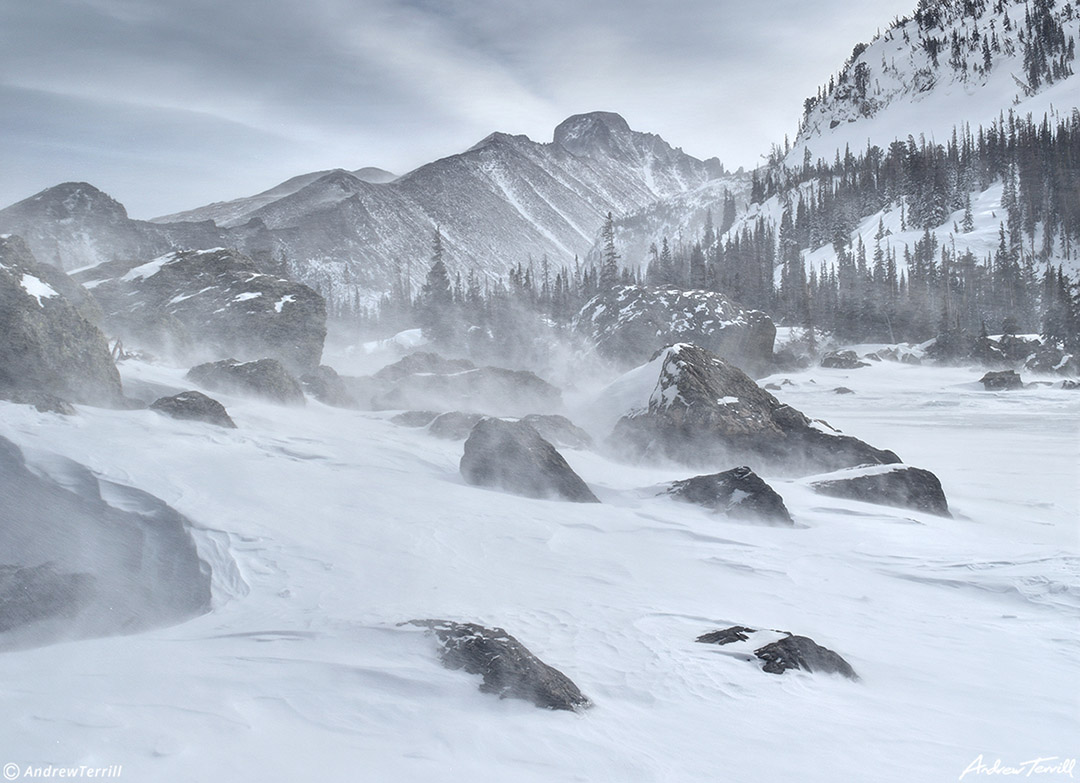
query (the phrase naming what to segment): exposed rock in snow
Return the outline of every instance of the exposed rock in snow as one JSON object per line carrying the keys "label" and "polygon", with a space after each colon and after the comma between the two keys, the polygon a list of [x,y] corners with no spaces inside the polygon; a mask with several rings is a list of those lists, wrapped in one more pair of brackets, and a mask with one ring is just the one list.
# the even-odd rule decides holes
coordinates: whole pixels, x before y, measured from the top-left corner
{"label": "exposed rock in snow", "polygon": [[45,392],[35,390],[17,389],[3,386],[0,390],[0,399],[18,404],[32,405],[40,412],[52,412],[64,415],[76,415],[76,410],[70,403],[55,395]]}
{"label": "exposed rock in snow", "polygon": [[304,375],[300,379],[306,391],[319,401],[330,406],[344,408],[358,408],[358,402],[350,390],[348,385],[337,373],[333,368],[322,364],[312,372]]}
{"label": "exposed rock in snow", "polygon": [[988,372],[979,381],[987,391],[993,391],[1023,389],[1024,385],[1019,373],[1011,371]]}
{"label": "exposed rock in snow", "polygon": [[471,623],[461,623],[443,620],[413,620],[411,624],[426,628],[433,633],[441,645],[440,656],[443,663],[449,669],[462,669],[471,674],[480,675],[484,678],[479,690],[506,698],[525,699],[538,707],[555,710],[580,710],[590,706],[591,702],[566,675],[540,660],[515,638],[500,628],[491,628]]}
{"label": "exposed rock in snow", "polygon": [[438,415],[428,426],[428,432],[434,436],[449,440],[463,440],[467,438],[477,423],[486,417],[481,413],[453,411]]}
{"label": "exposed rock in snow", "polygon": [[[615,392],[616,382],[601,396],[611,396],[611,405],[633,405],[616,425],[609,442],[615,453],[637,459],[667,458],[688,465],[721,465],[737,462],[786,473],[805,474],[865,464],[887,464],[901,461],[894,453],[877,449],[852,437],[838,434],[815,424],[797,410],[781,403],[751,380],[745,373],[712,353],[694,345],[682,344],[663,349],[649,364],[627,373],[627,388]],[[723,402],[727,398],[737,398],[737,403]]]}
{"label": "exposed rock in snow", "polygon": [[[373,406],[377,409],[407,409],[484,411],[493,415],[517,416],[554,410],[561,406],[561,391],[529,371],[515,371],[493,367],[482,367],[447,373],[420,372],[401,376],[387,391],[374,395]],[[378,373],[374,380],[383,381]]]}
{"label": "exposed rock in snow", "polygon": [[735,518],[791,525],[793,521],[780,495],[748,467],[744,466],[727,471],[673,482],[665,492],[679,500],[701,505]]}
{"label": "exposed rock in snow", "polygon": [[838,369],[856,369],[870,366],[868,363],[860,361],[854,351],[847,350],[828,353],[822,359],[820,363],[823,368]]}
{"label": "exposed rock in snow", "polygon": [[446,359],[435,353],[422,351],[410,354],[378,371],[373,377],[381,381],[395,382],[413,374],[452,374],[475,369],[475,365],[467,359]]}
{"label": "exposed rock in snow", "polygon": [[305,405],[305,399],[301,385],[276,359],[265,359],[244,363],[231,359],[198,365],[187,372],[187,378],[209,389],[229,393],[255,396],[286,405]]}
{"label": "exposed rock in snow", "polygon": [[677,342],[691,342],[714,352],[752,373],[763,370],[772,358],[775,328],[770,318],[761,311],[743,309],[715,291],[689,291],[641,286],[623,286],[589,300],[575,319],[575,329],[595,343],[600,354],[628,366],[638,365],[662,347]]}
{"label": "exposed rock in snow", "polygon": [[416,428],[417,427],[426,427],[440,414],[435,411],[406,411],[392,417],[391,421],[399,426]]}
{"label": "exposed rock in snow", "polygon": [[724,647],[726,652],[745,657],[747,651],[752,651],[754,656],[764,662],[762,670],[769,673],[782,674],[787,670],[799,669],[811,672],[838,673],[854,681],[859,679],[850,664],[835,652],[819,645],[807,637],[793,635],[785,631],[761,631],[741,626],[734,626],[729,628],[701,635],[695,641],[707,644],[715,644]]}
{"label": "exposed rock in snow", "polygon": [[559,448],[582,449],[591,449],[594,445],[592,438],[588,433],[563,416],[555,414],[530,414],[520,420],[530,425],[546,440]]}
{"label": "exposed rock in snow", "polygon": [[104,337],[88,318],[100,314],[82,289],[68,278],[61,270],[38,263],[20,238],[12,236],[0,240],[0,387],[26,391],[44,392],[73,402],[113,407],[122,403],[121,381]]}
{"label": "exposed rock in snow", "polygon": [[238,357],[243,360],[265,357],[277,358],[295,372],[311,372],[318,366],[326,333],[326,308],[322,297],[307,287],[276,276],[259,272],[253,260],[228,249],[171,253],[133,267],[130,262],[107,263],[78,273],[75,279],[92,286],[91,292],[105,310],[107,327],[129,344],[172,355],[179,361],[208,358]]}
{"label": "exposed rock in snow", "polygon": [[939,479],[929,470],[901,465],[884,465],[843,470],[821,477],[815,477],[808,485],[820,494],[891,506],[903,507],[947,517],[951,516],[945,495]]}
{"label": "exposed rock in snow", "polygon": [[485,418],[475,425],[465,445],[459,469],[466,482],[475,485],[495,488],[529,497],[566,500],[576,502],[599,502],[587,485],[573,470],[559,452],[526,422],[509,422],[493,418]]}
{"label": "exposed rock in snow", "polygon": [[173,396],[161,398],[152,403],[149,408],[175,419],[199,421],[227,428],[236,428],[235,424],[221,403],[200,392],[191,390]]}

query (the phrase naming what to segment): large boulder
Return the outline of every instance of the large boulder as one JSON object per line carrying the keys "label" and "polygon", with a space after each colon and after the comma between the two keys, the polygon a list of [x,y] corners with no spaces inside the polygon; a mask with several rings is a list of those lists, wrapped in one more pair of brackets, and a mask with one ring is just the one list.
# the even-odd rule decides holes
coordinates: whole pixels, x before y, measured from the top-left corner
{"label": "large boulder", "polygon": [[89,288],[104,310],[108,328],[127,343],[181,359],[237,357],[246,360],[269,357],[282,361],[291,371],[301,374],[314,371],[318,367],[326,334],[326,307],[322,296],[306,286],[260,271],[252,259],[235,251],[219,248],[211,250],[172,252],[145,263],[109,262],[78,273],[74,278]]}
{"label": "large boulder", "polygon": [[482,676],[481,692],[495,694],[502,698],[514,698],[528,701],[538,707],[555,710],[579,710],[591,706],[590,701],[569,677],[540,660],[515,638],[501,628],[491,628],[471,623],[461,623],[443,620],[413,620],[411,624],[427,628],[440,643],[440,657],[445,667]]}
{"label": "large boulder", "polygon": [[123,399],[121,381],[105,338],[91,320],[100,313],[80,287],[58,268],[37,263],[24,242],[16,236],[0,236],[0,387],[16,390],[45,392],[71,402],[103,406],[121,406]]}
{"label": "large boulder", "polygon": [[947,501],[939,479],[931,471],[904,465],[881,465],[843,470],[809,481],[809,486],[819,494],[890,506],[902,507],[946,517],[950,517]]}
{"label": "large boulder", "polygon": [[[500,416],[518,416],[538,412],[548,412],[558,409],[562,402],[561,391],[529,371],[516,371],[494,367],[482,367],[456,370],[449,372],[417,372],[397,377],[389,389],[374,396],[372,403],[375,408],[384,410],[411,409],[481,411]],[[375,375],[375,382],[386,382],[388,376]]]}
{"label": "large boulder", "polygon": [[748,467],[744,466],[716,474],[698,476],[671,483],[665,493],[678,500],[697,504],[734,518],[778,524],[793,525],[793,520],[780,495]]}
{"label": "large boulder", "polygon": [[236,428],[235,424],[221,403],[208,396],[192,389],[173,396],[160,398],[148,406],[153,410],[175,419],[199,421],[227,428]]}
{"label": "large boulder", "polygon": [[741,626],[733,626],[728,628],[703,634],[695,640],[700,643],[721,645],[724,651],[739,657],[747,657],[748,652],[764,663],[762,670],[769,673],[782,674],[786,671],[800,669],[809,672],[836,673],[853,680],[860,679],[848,662],[835,652],[819,645],[808,637],[794,635],[785,631],[763,631]]}
{"label": "large boulder", "polygon": [[229,393],[259,397],[284,405],[305,405],[305,398],[301,384],[275,359],[264,359],[243,363],[230,359],[202,364],[190,369],[185,377],[208,389]]}
{"label": "large boulder", "polygon": [[560,453],[527,423],[488,418],[475,425],[464,446],[464,454],[460,463],[460,473],[469,484],[500,489],[527,497],[566,500],[574,502],[599,502],[587,485],[570,467]]}
{"label": "large boulder", "polygon": [[607,388],[611,406],[630,406],[616,424],[608,443],[615,453],[634,459],[665,459],[689,466],[744,464],[785,474],[803,475],[868,464],[889,464],[901,461],[894,452],[877,449],[853,437],[843,435],[819,421],[812,421],[793,407],[783,404],[733,365],[699,346],[683,344],[663,349],[650,363],[634,370]]}
{"label": "large boulder", "polygon": [[988,372],[978,381],[983,384],[985,390],[990,391],[997,391],[1023,389],[1024,385],[1021,376],[1014,371],[1006,370],[1007,371]]}
{"label": "large boulder", "polygon": [[692,342],[716,353],[750,372],[764,371],[772,359],[776,329],[770,318],[760,311],[743,308],[716,292],[630,285],[620,287],[595,297],[586,303],[575,319],[574,328],[594,343],[601,355],[625,366],[635,366],[665,346],[680,342]]}

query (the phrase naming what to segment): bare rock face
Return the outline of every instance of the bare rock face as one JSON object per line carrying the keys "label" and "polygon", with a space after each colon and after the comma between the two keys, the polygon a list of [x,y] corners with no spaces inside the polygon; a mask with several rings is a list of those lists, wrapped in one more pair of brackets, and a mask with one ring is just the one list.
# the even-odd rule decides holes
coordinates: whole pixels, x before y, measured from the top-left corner
{"label": "bare rock face", "polygon": [[859,680],[858,676],[848,662],[835,652],[819,645],[808,637],[794,635],[785,631],[762,631],[742,626],[733,626],[728,628],[703,634],[695,640],[700,643],[720,645],[728,652],[743,657],[749,652],[764,663],[762,670],[769,673],[782,674],[787,671],[800,669],[810,672],[836,673],[853,680]]}
{"label": "bare rock face", "polygon": [[848,469],[834,473],[810,483],[812,490],[824,495],[911,509],[951,518],[946,498],[939,479],[930,471],[904,465],[889,465]]}
{"label": "bare rock face", "polygon": [[618,421],[608,443],[614,452],[635,459],[665,459],[691,466],[743,464],[786,474],[803,475],[860,465],[897,463],[901,460],[893,452],[877,449],[855,438],[840,434],[776,399],[736,367],[707,350],[694,345],[680,344],[661,350],[650,363],[627,374],[644,398]]}
{"label": "bare rock face", "polygon": [[76,279],[88,287],[105,312],[108,328],[129,343],[183,360],[199,357],[237,357],[248,360],[271,356],[296,373],[314,372],[318,366],[326,333],[326,306],[321,296],[306,286],[260,271],[252,259],[231,250],[219,249],[173,252],[145,263],[113,262],[97,266],[77,274]]}
{"label": "bare rock face", "polygon": [[170,397],[160,398],[150,405],[151,409],[175,419],[199,421],[227,428],[236,428],[235,424],[221,403],[200,392],[191,390]]}
{"label": "bare rock face", "polygon": [[305,405],[305,398],[301,384],[275,359],[261,359],[257,361],[242,363],[232,359],[227,360],[199,365],[188,371],[187,378],[208,389],[224,392],[258,397],[284,405]]}
{"label": "bare rock face", "polygon": [[441,646],[440,654],[443,664],[450,669],[481,675],[483,680],[479,690],[506,698],[525,699],[538,707],[555,710],[582,710],[592,704],[569,677],[540,660],[515,638],[500,628],[490,628],[471,623],[460,623],[443,620],[413,620],[411,624],[427,628],[438,640]]}
{"label": "bare rock face", "polygon": [[570,467],[560,453],[527,423],[488,418],[480,421],[473,429],[465,445],[460,467],[461,474],[469,484],[501,489],[507,492],[534,498],[567,500],[574,502],[599,502],[587,485]]}
{"label": "bare rock face", "polygon": [[748,467],[744,466],[720,473],[700,476],[672,483],[665,493],[683,501],[701,505],[734,518],[776,524],[793,525],[793,520],[780,495]]}
{"label": "bare rock face", "polygon": [[722,356],[727,360],[751,372],[763,370],[771,362],[776,330],[770,318],[763,312],[739,307],[717,292],[698,290],[689,291],[632,285],[620,287],[594,298],[585,304],[575,320],[575,329],[595,343],[600,355],[627,366],[636,366],[665,346],[674,343],[691,342]]}
{"label": "bare rock face", "polygon": [[14,235],[0,238],[0,387],[27,392],[44,392],[71,402],[110,407],[123,403],[121,381],[104,336],[90,320],[101,314],[82,289],[57,268],[37,263],[24,242]]}

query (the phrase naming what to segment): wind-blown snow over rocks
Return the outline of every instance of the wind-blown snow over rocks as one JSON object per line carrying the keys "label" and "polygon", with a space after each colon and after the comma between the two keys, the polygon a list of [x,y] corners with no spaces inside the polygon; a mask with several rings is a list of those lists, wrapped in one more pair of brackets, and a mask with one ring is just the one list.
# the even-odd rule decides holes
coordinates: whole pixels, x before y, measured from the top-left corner
{"label": "wind-blown snow over rocks", "polygon": [[640,460],[668,459],[686,465],[725,467],[733,463],[784,473],[807,474],[866,464],[887,464],[901,461],[893,452],[881,450],[815,422],[761,388],[741,370],[708,351],[692,344],[678,344],[662,350],[646,366],[635,370],[600,394],[600,401],[608,400],[612,407],[631,399],[634,406],[618,421],[608,443],[617,454]]}
{"label": "wind-blown snow over rocks", "polygon": [[594,342],[600,355],[626,365],[637,366],[664,346],[680,342],[690,342],[720,355],[750,372],[757,372],[764,368],[772,357],[776,329],[768,315],[760,311],[741,308],[716,291],[682,290],[633,285],[622,287],[595,297],[585,304],[575,320],[575,329]]}
{"label": "wind-blown snow over rocks", "polygon": [[176,251],[137,265],[121,262],[107,263],[78,273],[75,278],[87,287],[105,310],[107,328],[131,345],[166,354],[182,363],[195,359],[235,357],[243,360],[267,357],[279,359],[297,373],[313,371],[319,364],[326,332],[326,307],[321,296],[306,286],[273,275],[262,273],[251,259],[232,250]]}
{"label": "wind-blown snow over rocks", "polygon": [[27,246],[19,237],[0,237],[0,387],[48,393],[69,401],[97,405],[118,405],[122,398],[121,382],[104,337],[90,319],[100,318],[100,312],[84,291],[59,269],[37,263]]}
{"label": "wind-blown snow over rocks", "polygon": [[939,479],[928,470],[902,465],[878,465],[841,470],[825,476],[815,476],[808,485],[819,494],[907,508],[946,517],[951,516],[945,495]]}

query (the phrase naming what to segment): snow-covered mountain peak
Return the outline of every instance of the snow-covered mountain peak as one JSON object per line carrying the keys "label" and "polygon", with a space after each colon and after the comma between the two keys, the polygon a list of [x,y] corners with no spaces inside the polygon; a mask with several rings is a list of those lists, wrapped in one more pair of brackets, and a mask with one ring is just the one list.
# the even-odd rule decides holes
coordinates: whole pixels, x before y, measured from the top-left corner
{"label": "snow-covered mountain peak", "polygon": [[127,218],[127,212],[122,204],[89,183],[81,182],[67,182],[46,189],[8,209],[19,208],[26,213],[37,213],[58,220],[122,220]]}
{"label": "snow-covered mountain peak", "polygon": [[589,113],[574,115],[566,119],[555,128],[553,139],[555,144],[576,155],[609,154],[632,138],[634,133],[625,119],[617,113],[597,111]]}

